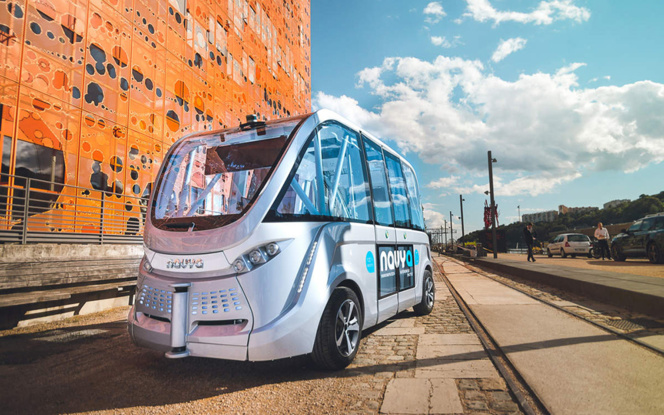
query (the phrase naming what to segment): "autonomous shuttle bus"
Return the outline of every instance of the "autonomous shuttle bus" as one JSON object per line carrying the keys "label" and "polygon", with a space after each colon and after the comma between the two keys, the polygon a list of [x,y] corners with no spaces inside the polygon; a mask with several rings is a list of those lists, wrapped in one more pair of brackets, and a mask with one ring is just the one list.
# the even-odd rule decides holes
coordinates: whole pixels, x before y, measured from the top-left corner
{"label": "autonomous shuttle bus", "polygon": [[345,367],[355,358],[363,329],[379,323],[412,306],[417,314],[429,314],[433,308],[435,292],[428,236],[424,231],[424,222],[416,176],[411,165],[381,141],[329,111],[322,110],[312,114],[268,122],[251,120],[237,128],[189,135],[173,145],[164,160],[151,200],[145,227],[145,255],[140,266],[135,303],[128,316],[128,329],[135,344],[166,352],[168,358],[191,356],[257,361],[310,354],[317,365],[333,370]]}

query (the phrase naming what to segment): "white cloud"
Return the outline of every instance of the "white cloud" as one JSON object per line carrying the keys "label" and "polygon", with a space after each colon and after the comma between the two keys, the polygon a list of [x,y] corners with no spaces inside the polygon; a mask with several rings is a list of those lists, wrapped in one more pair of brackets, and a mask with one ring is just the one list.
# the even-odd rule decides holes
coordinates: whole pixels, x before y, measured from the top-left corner
{"label": "white cloud", "polygon": [[432,44],[436,46],[440,46],[444,48],[449,48],[452,46],[450,42],[444,37],[432,36],[431,39]]}
{"label": "white cloud", "polygon": [[438,23],[446,14],[440,2],[431,2],[424,8],[423,12],[427,17],[425,18],[425,22],[432,24]]}
{"label": "white cloud", "polygon": [[439,228],[444,225],[444,220],[446,220],[446,216],[443,214],[435,210],[437,206],[426,202],[423,206],[423,210],[426,228],[428,229]]}
{"label": "white cloud", "polygon": [[583,7],[574,6],[574,0],[561,0],[541,1],[537,7],[528,13],[509,11],[499,11],[494,8],[488,0],[466,0],[468,4],[467,11],[464,15],[480,22],[493,21],[495,25],[508,21],[512,21],[522,23],[532,23],[538,25],[548,25],[557,20],[573,20],[580,23],[589,20],[590,16],[590,11]]}
{"label": "white cloud", "polygon": [[454,38],[452,41],[448,40],[445,36],[441,37],[439,36],[431,36],[430,40],[433,45],[442,47],[443,48],[450,48],[458,46],[461,42],[460,41],[461,37],[459,36],[454,36]]}
{"label": "white cloud", "polygon": [[496,193],[500,195],[535,195],[550,192],[562,184],[576,179],[585,172],[611,170],[630,172],[664,160],[664,84],[644,81],[625,85],[580,89],[575,71],[583,69],[584,63],[573,63],[552,73],[523,74],[513,81],[504,80],[494,75],[478,61],[440,56],[431,62],[412,58],[388,58],[380,67],[368,68],[358,73],[358,87],[368,87],[381,101],[374,111],[365,110],[354,100],[345,96],[335,97],[320,93],[315,97],[316,106],[329,108],[362,125],[383,138],[395,141],[403,152],[415,151],[423,161],[439,167],[454,175],[433,182],[428,186],[445,191],[445,186],[456,193],[483,193],[486,189],[487,150],[491,150],[499,162],[494,166]]}
{"label": "white cloud", "polygon": [[448,177],[445,177],[438,180],[430,183],[426,185],[426,187],[435,189],[446,188],[452,187],[458,183],[459,177],[457,176],[452,176]]}
{"label": "white cloud", "polygon": [[521,38],[512,38],[510,39],[501,41],[491,58],[495,62],[499,62],[509,55],[515,52],[524,48],[528,40]]}

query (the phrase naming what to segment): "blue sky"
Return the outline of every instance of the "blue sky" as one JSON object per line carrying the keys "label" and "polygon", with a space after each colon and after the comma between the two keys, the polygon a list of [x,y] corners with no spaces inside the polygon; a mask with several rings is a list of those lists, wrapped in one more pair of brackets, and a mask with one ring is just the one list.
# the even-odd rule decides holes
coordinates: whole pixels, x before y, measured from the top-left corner
{"label": "blue sky", "polygon": [[443,0],[439,1],[397,0],[311,0],[312,98],[315,108],[330,108],[380,137],[402,153],[417,169],[428,226],[439,227],[452,210],[456,230],[459,226],[459,195],[463,193],[465,232],[480,229],[488,184],[487,150],[494,156],[494,183],[501,224],[515,222],[520,214],[557,209],[560,204],[572,207],[597,206],[614,199],[633,199],[664,190],[664,24],[664,2],[659,0],[631,2],[616,0]]}

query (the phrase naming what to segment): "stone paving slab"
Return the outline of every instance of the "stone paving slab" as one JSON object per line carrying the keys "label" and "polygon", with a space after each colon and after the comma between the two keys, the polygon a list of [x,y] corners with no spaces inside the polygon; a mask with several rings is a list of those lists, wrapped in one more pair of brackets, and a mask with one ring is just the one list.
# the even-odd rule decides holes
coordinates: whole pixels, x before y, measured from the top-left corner
{"label": "stone paving slab", "polygon": [[455,381],[450,379],[395,378],[387,386],[384,400],[380,412],[388,414],[447,414],[464,413],[463,408]]}
{"label": "stone paving slab", "polygon": [[425,333],[425,328],[421,327],[406,328],[394,327],[386,327],[374,333],[375,335],[382,336],[391,336],[412,335],[419,335]]}
{"label": "stone paving slab", "polygon": [[476,334],[424,334],[419,337],[418,346],[443,345],[480,345],[481,343]]}
{"label": "stone paving slab", "polygon": [[483,360],[453,360],[441,358],[433,358],[424,360],[418,360],[416,364],[415,378],[427,378],[431,379],[436,378],[460,379],[496,378],[500,376],[492,363],[488,358]]}

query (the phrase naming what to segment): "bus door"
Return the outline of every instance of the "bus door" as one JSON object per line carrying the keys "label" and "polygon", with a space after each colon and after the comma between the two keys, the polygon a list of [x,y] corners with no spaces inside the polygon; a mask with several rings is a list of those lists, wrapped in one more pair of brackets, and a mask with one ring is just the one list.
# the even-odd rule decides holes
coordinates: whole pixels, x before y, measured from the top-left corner
{"label": "bus door", "polygon": [[397,156],[386,152],[385,157],[393,209],[396,235],[395,266],[397,276],[399,312],[415,305],[415,251],[414,247],[415,233],[412,229],[412,218],[405,177],[401,161]]}
{"label": "bus door", "polygon": [[396,243],[396,231],[394,227],[394,216],[390,197],[383,153],[381,147],[365,138],[364,145],[371,185],[373,198],[375,227],[377,296],[378,300],[378,322],[383,321],[397,313],[399,304],[398,299],[398,283],[395,257]]}

